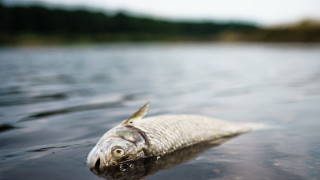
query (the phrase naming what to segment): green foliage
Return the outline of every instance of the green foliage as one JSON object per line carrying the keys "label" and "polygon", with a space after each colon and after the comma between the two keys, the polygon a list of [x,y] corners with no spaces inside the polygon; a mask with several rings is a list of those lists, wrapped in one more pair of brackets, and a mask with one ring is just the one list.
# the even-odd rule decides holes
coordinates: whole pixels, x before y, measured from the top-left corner
{"label": "green foliage", "polygon": [[237,22],[223,22],[197,21],[190,22],[184,21],[173,21],[154,19],[147,17],[140,17],[132,16],[122,12],[112,15],[105,13],[80,9],[73,10],[59,9],[52,9],[41,6],[18,6],[8,7],[0,4],[0,20],[1,24],[0,33],[0,44],[15,43],[13,44],[30,43],[38,44],[47,43],[70,43],[120,41],[218,41],[249,41],[272,42],[320,42],[320,24],[316,21],[307,20],[295,25],[281,27],[265,28],[258,27],[254,24]]}
{"label": "green foliage", "polygon": [[223,23],[201,22],[173,22],[142,17],[133,17],[121,12],[112,16],[99,12],[91,12],[83,10],[77,10],[49,9],[41,6],[19,7],[10,7],[0,6],[1,10],[0,18],[2,26],[1,32],[6,33],[25,33],[56,34],[84,34],[99,33],[118,34],[116,33],[139,34],[173,35],[200,36],[210,36],[215,35],[223,31],[248,31],[257,29],[254,25],[250,24],[234,23]]}

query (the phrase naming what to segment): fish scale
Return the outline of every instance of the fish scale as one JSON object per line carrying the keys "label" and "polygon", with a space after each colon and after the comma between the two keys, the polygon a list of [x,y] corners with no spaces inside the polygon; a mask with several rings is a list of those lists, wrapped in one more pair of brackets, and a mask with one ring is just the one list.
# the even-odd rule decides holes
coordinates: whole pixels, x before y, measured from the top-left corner
{"label": "fish scale", "polygon": [[147,149],[148,154],[155,155],[160,155],[171,152],[177,149],[192,145],[201,142],[215,140],[215,139],[227,136],[231,136],[247,132],[254,129],[255,125],[250,123],[241,123],[229,122],[217,119],[202,116],[194,115],[161,115],[163,116],[158,116],[135,120],[131,125],[136,128],[141,130],[146,136],[149,146]]}

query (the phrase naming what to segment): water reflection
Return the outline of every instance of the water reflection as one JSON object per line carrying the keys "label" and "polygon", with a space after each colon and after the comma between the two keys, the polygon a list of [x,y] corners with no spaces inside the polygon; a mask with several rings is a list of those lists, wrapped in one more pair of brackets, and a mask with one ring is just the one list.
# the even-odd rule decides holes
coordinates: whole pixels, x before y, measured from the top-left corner
{"label": "water reflection", "polygon": [[149,175],[156,173],[161,170],[168,169],[180,164],[185,163],[194,158],[200,153],[211,148],[218,146],[236,136],[231,136],[233,137],[228,137],[219,139],[214,141],[201,143],[185,148],[178,150],[160,157],[152,157],[126,163],[122,164],[118,166],[114,166],[106,167],[102,169],[96,168],[90,170],[95,174],[103,178],[111,180],[117,180],[132,179],[130,180],[140,179]]}

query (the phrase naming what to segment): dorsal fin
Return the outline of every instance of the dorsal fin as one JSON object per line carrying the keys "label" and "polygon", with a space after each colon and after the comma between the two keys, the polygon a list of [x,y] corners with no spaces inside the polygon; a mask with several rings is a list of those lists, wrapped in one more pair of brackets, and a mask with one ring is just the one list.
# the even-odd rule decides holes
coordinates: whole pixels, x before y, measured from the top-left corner
{"label": "dorsal fin", "polygon": [[126,125],[128,124],[132,124],[134,120],[140,119],[144,117],[148,112],[148,111],[150,104],[149,102],[147,103],[143,106],[136,112],[133,114],[127,119],[122,122],[122,124]]}

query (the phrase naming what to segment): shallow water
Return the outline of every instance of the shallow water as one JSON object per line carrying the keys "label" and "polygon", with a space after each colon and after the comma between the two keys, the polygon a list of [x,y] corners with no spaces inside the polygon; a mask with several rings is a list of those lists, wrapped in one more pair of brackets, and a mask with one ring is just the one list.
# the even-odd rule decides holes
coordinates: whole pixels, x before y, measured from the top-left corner
{"label": "shallow water", "polygon": [[320,45],[286,44],[279,45],[273,44],[264,45],[260,44],[112,44],[108,45],[18,48],[8,47],[0,47],[0,179],[101,179],[86,168],[85,159],[88,153],[102,134],[128,116],[147,101],[152,103],[149,115],[176,113],[198,114],[238,122],[257,122],[267,124],[273,128],[266,130],[253,132],[236,137],[216,147],[210,148],[196,155],[186,162],[172,167],[147,174],[146,179],[319,179],[320,173]]}

